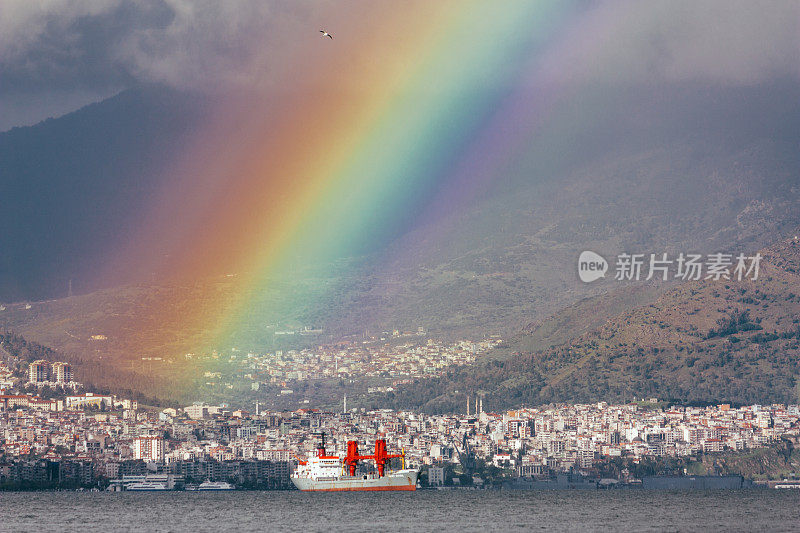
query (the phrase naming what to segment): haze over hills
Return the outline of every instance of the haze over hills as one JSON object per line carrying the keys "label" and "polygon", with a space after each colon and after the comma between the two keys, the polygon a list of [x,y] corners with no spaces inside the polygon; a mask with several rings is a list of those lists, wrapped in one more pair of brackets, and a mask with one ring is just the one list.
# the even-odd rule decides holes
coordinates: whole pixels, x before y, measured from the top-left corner
{"label": "haze over hills", "polygon": [[[450,222],[449,237],[429,246],[437,250],[424,256],[414,252],[416,243],[425,242],[425,236],[412,235],[396,267],[408,269],[394,283],[377,284],[370,294],[394,298],[393,312],[400,307],[404,324],[412,324],[415,316],[450,316],[449,326],[513,324],[516,329],[534,318],[542,318],[585,295],[598,294],[608,286],[580,284],[573,269],[580,251],[590,249],[612,257],[621,251],[644,252],[713,251],[723,249],[751,251],[765,245],[799,222],[796,207],[800,202],[800,161],[797,149],[800,133],[792,122],[800,110],[794,104],[784,108],[773,91],[722,91],[709,95],[676,89],[672,91],[654,93],[632,91],[598,97],[574,109],[574,129],[547,132],[532,146],[528,163],[510,171],[507,182],[496,183],[496,189]],[[601,119],[591,120],[589,108],[601,107]],[[374,316],[374,307],[367,307],[362,317]],[[450,305],[468,316],[446,312]],[[767,94],[777,98],[770,107]]]}
{"label": "haze over hills", "polygon": [[[789,237],[763,250],[762,270],[757,280],[705,280],[686,282],[670,289],[649,303],[634,306],[604,320],[602,324],[583,334],[585,322],[605,313],[609,306],[632,297],[630,288],[622,288],[600,298],[589,299],[527,329],[475,367],[454,369],[442,377],[419,381],[400,389],[390,400],[396,407],[417,408],[432,412],[458,410],[467,395],[484,394],[487,409],[495,410],[553,402],[624,402],[643,397],[679,402],[789,403],[798,401],[800,390],[800,242]],[[562,330],[558,336],[567,341],[551,347],[541,347],[542,341],[553,338],[554,323]]]}
{"label": "haze over hills", "polygon": [[[188,352],[215,348],[265,350],[275,345],[274,329],[323,326],[329,339],[390,329],[413,330],[422,325],[434,335],[474,337],[497,333],[508,337],[570,305],[576,318],[569,327],[548,326],[552,331],[525,349],[542,349],[580,335],[598,326],[597,320],[654,299],[669,286],[632,287],[625,298],[617,297],[620,284],[608,279],[585,285],[577,279],[575,264],[580,251],[590,249],[610,258],[620,252],[753,252],[800,225],[800,88],[789,82],[741,88],[682,86],[601,91],[564,103],[563,114],[571,118],[540,128],[522,149],[525,155],[491,181],[468,183],[435,201],[421,201],[411,214],[424,222],[405,233],[399,231],[359,255],[334,258],[323,264],[306,264],[300,256],[290,279],[280,279],[252,294],[244,318],[222,341],[201,326],[226,320],[232,278],[210,276],[194,280],[160,278],[100,279],[97,275],[140,223],[146,208],[169,173],[171,157],[192,140],[193,126],[206,116],[207,100],[155,87],[130,91],[67,116],[0,134],[0,194],[13,199],[0,210],[3,221],[0,298],[4,301],[36,301],[29,310],[17,304],[0,313],[0,326],[67,353],[102,356],[111,372],[134,369],[142,356],[177,358]],[[579,301],[598,296],[601,310],[587,317]],[[179,322],[188,312],[206,317],[195,330]],[[79,295],[63,300],[70,278]],[[95,333],[107,336],[105,341],[90,340]]]}
{"label": "haze over hills", "polygon": [[194,129],[206,114],[207,99],[158,87],[144,87],[127,91],[59,118],[50,119],[30,127],[15,128],[0,134],[0,195],[3,199],[0,220],[3,230],[0,234],[0,301],[9,301],[49,299],[67,296],[70,279],[76,292],[87,292],[101,287],[98,283],[103,264],[138,225],[152,197],[159,189],[172,160],[191,140]]}

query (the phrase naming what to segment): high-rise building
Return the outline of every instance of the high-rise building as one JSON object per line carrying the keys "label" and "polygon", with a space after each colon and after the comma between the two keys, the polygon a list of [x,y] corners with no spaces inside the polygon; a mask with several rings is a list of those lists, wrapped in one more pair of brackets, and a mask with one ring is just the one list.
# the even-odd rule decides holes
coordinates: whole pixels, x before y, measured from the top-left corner
{"label": "high-rise building", "polygon": [[29,381],[35,383],[39,383],[48,381],[49,377],[50,365],[48,361],[44,360],[37,360],[29,364]]}
{"label": "high-rise building", "polygon": [[148,461],[161,462],[164,460],[165,450],[165,446],[164,439],[156,435],[151,435],[149,436],[138,436],[134,441],[134,458]]}
{"label": "high-rise building", "polygon": [[52,371],[53,381],[60,383],[65,384],[69,383],[73,381],[73,373],[72,368],[70,364],[65,362],[57,362],[52,365]]}
{"label": "high-rise building", "polygon": [[190,419],[197,420],[205,418],[209,416],[209,406],[201,403],[197,403],[190,406],[184,407],[184,411]]}

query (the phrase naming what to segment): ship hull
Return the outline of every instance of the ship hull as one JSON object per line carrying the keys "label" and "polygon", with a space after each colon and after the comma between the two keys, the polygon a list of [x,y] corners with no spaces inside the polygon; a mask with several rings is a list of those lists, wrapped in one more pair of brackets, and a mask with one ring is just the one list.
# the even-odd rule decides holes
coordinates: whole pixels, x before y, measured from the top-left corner
{"label": "ship hull", "polygon": [[292,481],[299,490],[311,492],[360,491],[416,491],[417,470],[401,470],[379,478],[370,478],[366,479],[345,477],[321,480],[303,477],[291,477]]}

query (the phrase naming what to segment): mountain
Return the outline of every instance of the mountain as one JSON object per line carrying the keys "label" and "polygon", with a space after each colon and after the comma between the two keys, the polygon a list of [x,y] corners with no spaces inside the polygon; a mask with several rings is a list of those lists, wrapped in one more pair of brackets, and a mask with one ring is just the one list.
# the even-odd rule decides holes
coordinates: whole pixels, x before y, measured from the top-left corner
{"label": "mountain", "polygon": [[[126,371],[150,374],[141,357],[157,357],[176,361],[167,381],[179,382],[185,369],[177,362],[188,352],[212,349],[268,350],[275,347],[274,327],[324,326],[328,338],[423,326],[434,336],[477,338],[496,333],[521,344],[492,355],[503,365],[513,352],[532,353],[579,338],[627,308],[652,302],[670,286],[634,284],[623,294],[611,276],[587,285],[576,277],[577,256],[586,249],[612,259],[617,253],[752,252],[792,232],[800,223],[800,85],[788,82],[764,86],[725,88],[695,85],[601,89],[566,100],[519,148],[520,153],[453,208],[433,202],[421,223],[357,257],[332,258],[332,263],[305,266],[249,295],[250,307],[242,314],[228,308],[234,297],[231,279],[171,280],[120,279],[102,286],[99,274],[139,224],[145,211],[169,178],[170,161],[191,144],[196,128],[208,118],[213,103],[204,98],[155,87],[136,88],[63,117],[0,134],[0,223],[0,302],[18,301],[0,313],[0,327],[77,357],[101,360],[109,380],[121,380]],[[241,320],[223,341],[209,331],[234,313]],[[547,398],[561,397],[566,383],[551,383]],[[71,279],[76,296],[65,298]],[[198,318],[192,325],[181,319],[189,314]],[[574,355],[559,351],[566,365]]]}
{"label": "mountain", "polygon": [[[458,368],[439,378],[418,381],[397,391],[390,400],[395,406],[435,411],[460,410],[466,394],[483,394],[488,410],[554,402],[630,401],[642,396],[687,403],[728,402],[743,404],[797,402],[800,397],[800,242],[793,236],[762,250],[763,258],[758,279],[689,281],[668,289],[652,301],[618,313],[587,333],[580,333],[589,318],[576,313],[600,311],[631,297],[630,287],[573,306],[540,323],[531,326],[501,349],[500,355],[490,353],[483,363],[469,368]],[[528,351],[525,346],[538,346],[556,324],[567,332],[559,335],[570,340],[553,347]]]}
{"label": "mountain", "polygon": [[15,128],[0,134],[0,228],[0,301],[49,299],[68,295],[70,279],[76,292],[86,292],[97,288],[96,279],[106,257],[127,238],[163,181],[165,172],[175,155],[186,149],[195,129],[207,112],[207,101],[202,98],[158,87],[143,87],[126,91],[102,102],[90,105],[70,114],[29,127]]}
{"label": "mountain", "polygon": [[670,286],[666,283],[648,282],[625,286],[597,296],[584,298],[546,318],[529,324],[523,328],[521,333],[513,336],[502,346],[495,349],[483,358],[487,359],[503,361],[516,356],[521,352],[535,352],[555,347],[596,329],[617,315],[632,308],[651,303]]}
{"label": "mountain", "polygon": [[337,310],[339,324],[368,324],[412,330],[416,325],[462,333],[515,333],[532,320],[540,320],[579,300],[606,292],[614,285],[604,281],[582,284],[575,273],[578,254],[590,249],[610,258],[623,251],[633,253],[755,251],[800,225],[800,127],[800,104],[786,99],[790,94],[800,96],[796,85],[731,89],[688,87],[642,88],[584,96],[524,145],[526,156],[487,186],[470,204],[415,231],[396,242],[395,261],[367,287],[357,306]]}
{"label": "mountain", "polygon": [[[568,112],[569,119],[538,134],[523,148],[525,156],[491,182],[484,183],[482,193],[454,210],[444,205],[423,224],[389,242],[372,257],[340,259],[367,267],[319,268],[316,284],[336,287],[336,292],[322,298],[324,305],[306,309],[304,302],[316,300],[301,290],[296,299],[304,304],[289,319],[320,325],[338,336],[396,329],[414,331],[419,325],[436,334],[452,336],[513,335],[533,320],[540,320],[583,298],[604,294],[614,285],[608,279],[585,285],[576,276],[577,256],[589,249],[611,258],[619,253],[753,252],[800,224],[800,151],[800,90],[792,85],[797,101],[786,100],[787,89],[763,88],[707,92],[675,88],[654,94],[645,90],[600,95]],[[253,298],[252,322],[243,324],[241,342],[258,345],[257,331],[269,306]],[[264,302],[273,297],[265,291]]]}

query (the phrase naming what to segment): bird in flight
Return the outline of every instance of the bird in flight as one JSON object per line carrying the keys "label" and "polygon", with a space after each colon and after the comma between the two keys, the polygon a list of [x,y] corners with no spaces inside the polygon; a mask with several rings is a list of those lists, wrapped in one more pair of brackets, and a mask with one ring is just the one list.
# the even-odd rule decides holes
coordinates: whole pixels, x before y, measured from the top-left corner
{"label": "bird in flight", "polygon": [[333,39],[332,35],[327,32],[328,31],[323,30],[319,30],[323,37],[328,37],[331,39]]}

